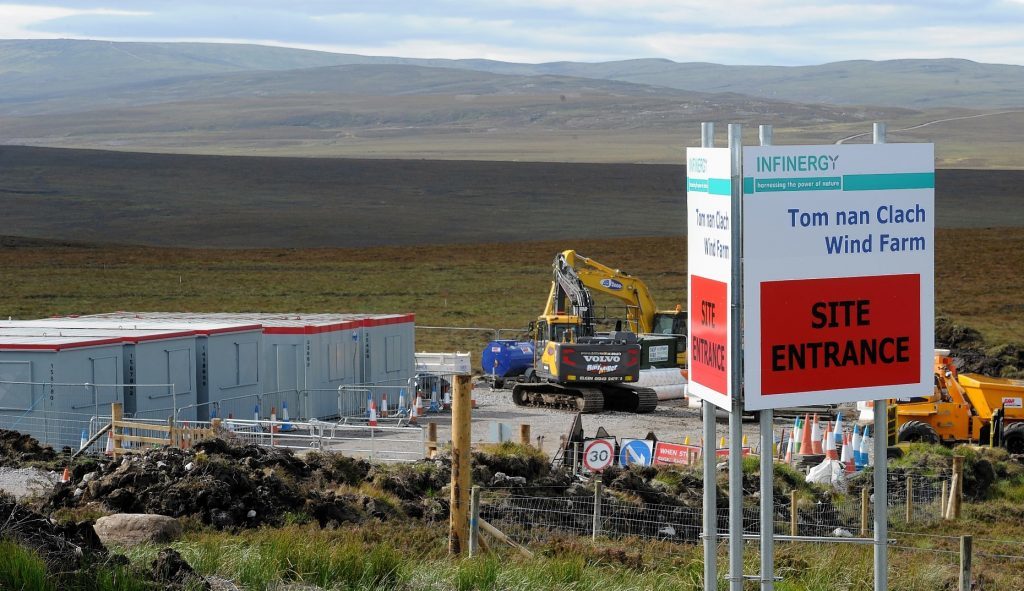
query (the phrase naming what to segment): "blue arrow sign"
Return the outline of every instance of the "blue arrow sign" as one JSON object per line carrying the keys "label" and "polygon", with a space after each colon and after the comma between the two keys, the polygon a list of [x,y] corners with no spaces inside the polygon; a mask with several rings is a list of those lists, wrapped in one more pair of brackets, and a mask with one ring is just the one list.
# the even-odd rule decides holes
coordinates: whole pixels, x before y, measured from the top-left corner
{"label": "blue arrow sign", "polygon": [[633,439],[631,440],[624,440],[620,452],[619,463],[623,466],[627,466],[632,464],[651,465],[653,454],[653,442],[648,440]]}

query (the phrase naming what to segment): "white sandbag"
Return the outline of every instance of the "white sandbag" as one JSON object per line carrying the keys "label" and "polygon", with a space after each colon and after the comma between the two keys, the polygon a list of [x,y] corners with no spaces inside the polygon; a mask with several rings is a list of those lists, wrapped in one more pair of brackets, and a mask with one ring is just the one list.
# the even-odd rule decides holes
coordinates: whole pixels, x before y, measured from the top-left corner
{"label": "white sandbag", "polygon": [[809,472],[805,480],[809,483],[822,484],[828,484],[841,491],[845,491],[847,484],[845,469],[842,463],[835,460],[826,459],[822,463],[812,468]]}

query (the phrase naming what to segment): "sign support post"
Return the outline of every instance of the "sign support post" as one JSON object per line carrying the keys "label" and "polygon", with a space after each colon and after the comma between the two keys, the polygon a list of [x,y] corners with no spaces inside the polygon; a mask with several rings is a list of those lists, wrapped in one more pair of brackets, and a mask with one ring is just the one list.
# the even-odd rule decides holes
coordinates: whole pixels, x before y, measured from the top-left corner
{"label": "sign support post", "polygon": [[[887,496],[887,399],[881,398],[874,401],[874,545],[874,591],[888,591],[888,565]],[[873,124],[873,144],[882,144],[886,143],[886,125],[882,121]]]}
{"label": "sign support post", "polygon": [[[703,484],[703,514],[704,556],[704,589],[709,590],[717,589],[717,488],[716,467],[717,457],[714,452],[716,444],[716,406],[706,399],[702,401],[703,437],[703,448],[702,452],[704,479]],[[714,122],[705,122],[701,124],[702,148],[714,148]]]}
{"label": "sign support post", "polygon": [[[760,448],[760,526],[761,530],[760,547],[761,591],[774,591],[774,513],[773,506],[774,450],[773,409],[766,409],[759,412],[761,441]],[[773,128],[769,125],[761,125],[759,129],[760,142],[761,146],[771,146],[773,139]]]}
{"label": "sign support post", "polygon": [[[742,342],[740,334],[741,317],[741,257],[734,254],[731,258],[732,274],[732,295],[730,304],[731,356],[731,410],[729,418],[729,535],[730,591],[743,591],[743,551],[742,426],[743,400],[741,395],[742,387]],[[728,124],[728,140],[732,166],[731,175],[731,245],[735,252],[742,253],[741,233],[742,169],[742,126],[738,124]]]}

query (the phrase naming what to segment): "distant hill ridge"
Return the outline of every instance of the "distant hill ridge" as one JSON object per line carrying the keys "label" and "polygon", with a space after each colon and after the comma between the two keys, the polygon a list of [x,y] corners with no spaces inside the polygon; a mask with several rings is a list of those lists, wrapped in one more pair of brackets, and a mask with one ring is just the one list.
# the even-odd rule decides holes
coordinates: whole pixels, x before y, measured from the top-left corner
{"label": "distant hill ridge", "polygon": [[[112,89],[137,88],[159,81],[165,86],[193,79],[207,83],[225,76],[218,84],[242,84],[238,74],[264,72],[262,79],[273,78],[273,72],[352,65],[400,65],[444,69],[435,75],[435,84],[447,77],[458,80],[457,70],[522,77],[554,76],[593,79],[595,91],[631,94],[655,94],[658,88],[705,93],[736,93],[769,100],[840,105],[873,105],[919,109],[941,107],[996,109],[1024,107],[1024,66],[987,64],[958,59],[870,61],[848,61],[810,66],[730,66],[707,63],[679,63],[664,59],[641,59],[596,63],[562,62],[526,64],[477,59],[455,60],[366,56],[254,45],[195,43],[135,43],[77,40],[0,40],[0,106],[13,115],[37,101],[74,95],[84,97],[109,94]],[[86,100],[82,109],[97,107]],[[351,92],[371,92],[366,86]]]}

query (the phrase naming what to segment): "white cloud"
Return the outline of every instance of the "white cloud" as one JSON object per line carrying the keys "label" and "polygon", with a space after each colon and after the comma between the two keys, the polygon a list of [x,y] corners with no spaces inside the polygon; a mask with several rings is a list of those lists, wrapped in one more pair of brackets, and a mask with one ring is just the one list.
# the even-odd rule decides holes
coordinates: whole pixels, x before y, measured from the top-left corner
{"label": "white cloud", "polygon": [[737,64],[814,64],[851,59],[893,59],[915,57],[952,57],[1007,63],[1024,63],[1024,0],[718,0],[429,0],[382,0],[361,4],[323,0],[283,3],[266,0],[218,0],[217,4],[194,0],[60,0],[61,6],[49,5],[47,1],[17,0],[21,4],[0,4],[0,37],[67,37],[118,40],[226,40],[376,55],[449,58],[484,58],[526,62],[570,60],[593,61],[649,57]]}
{"label": "white cloud", "polygon": [[61,36],[56,32],[42,32],[30,30],[33,25],[60,18],[84,15],[119,16],[137,16],[149,14],[145,12],[105,9],[101,8],[87,9],[77,9],[52,6],[42,6],[18,4],[0,4],[0,38],[53,38]]}

